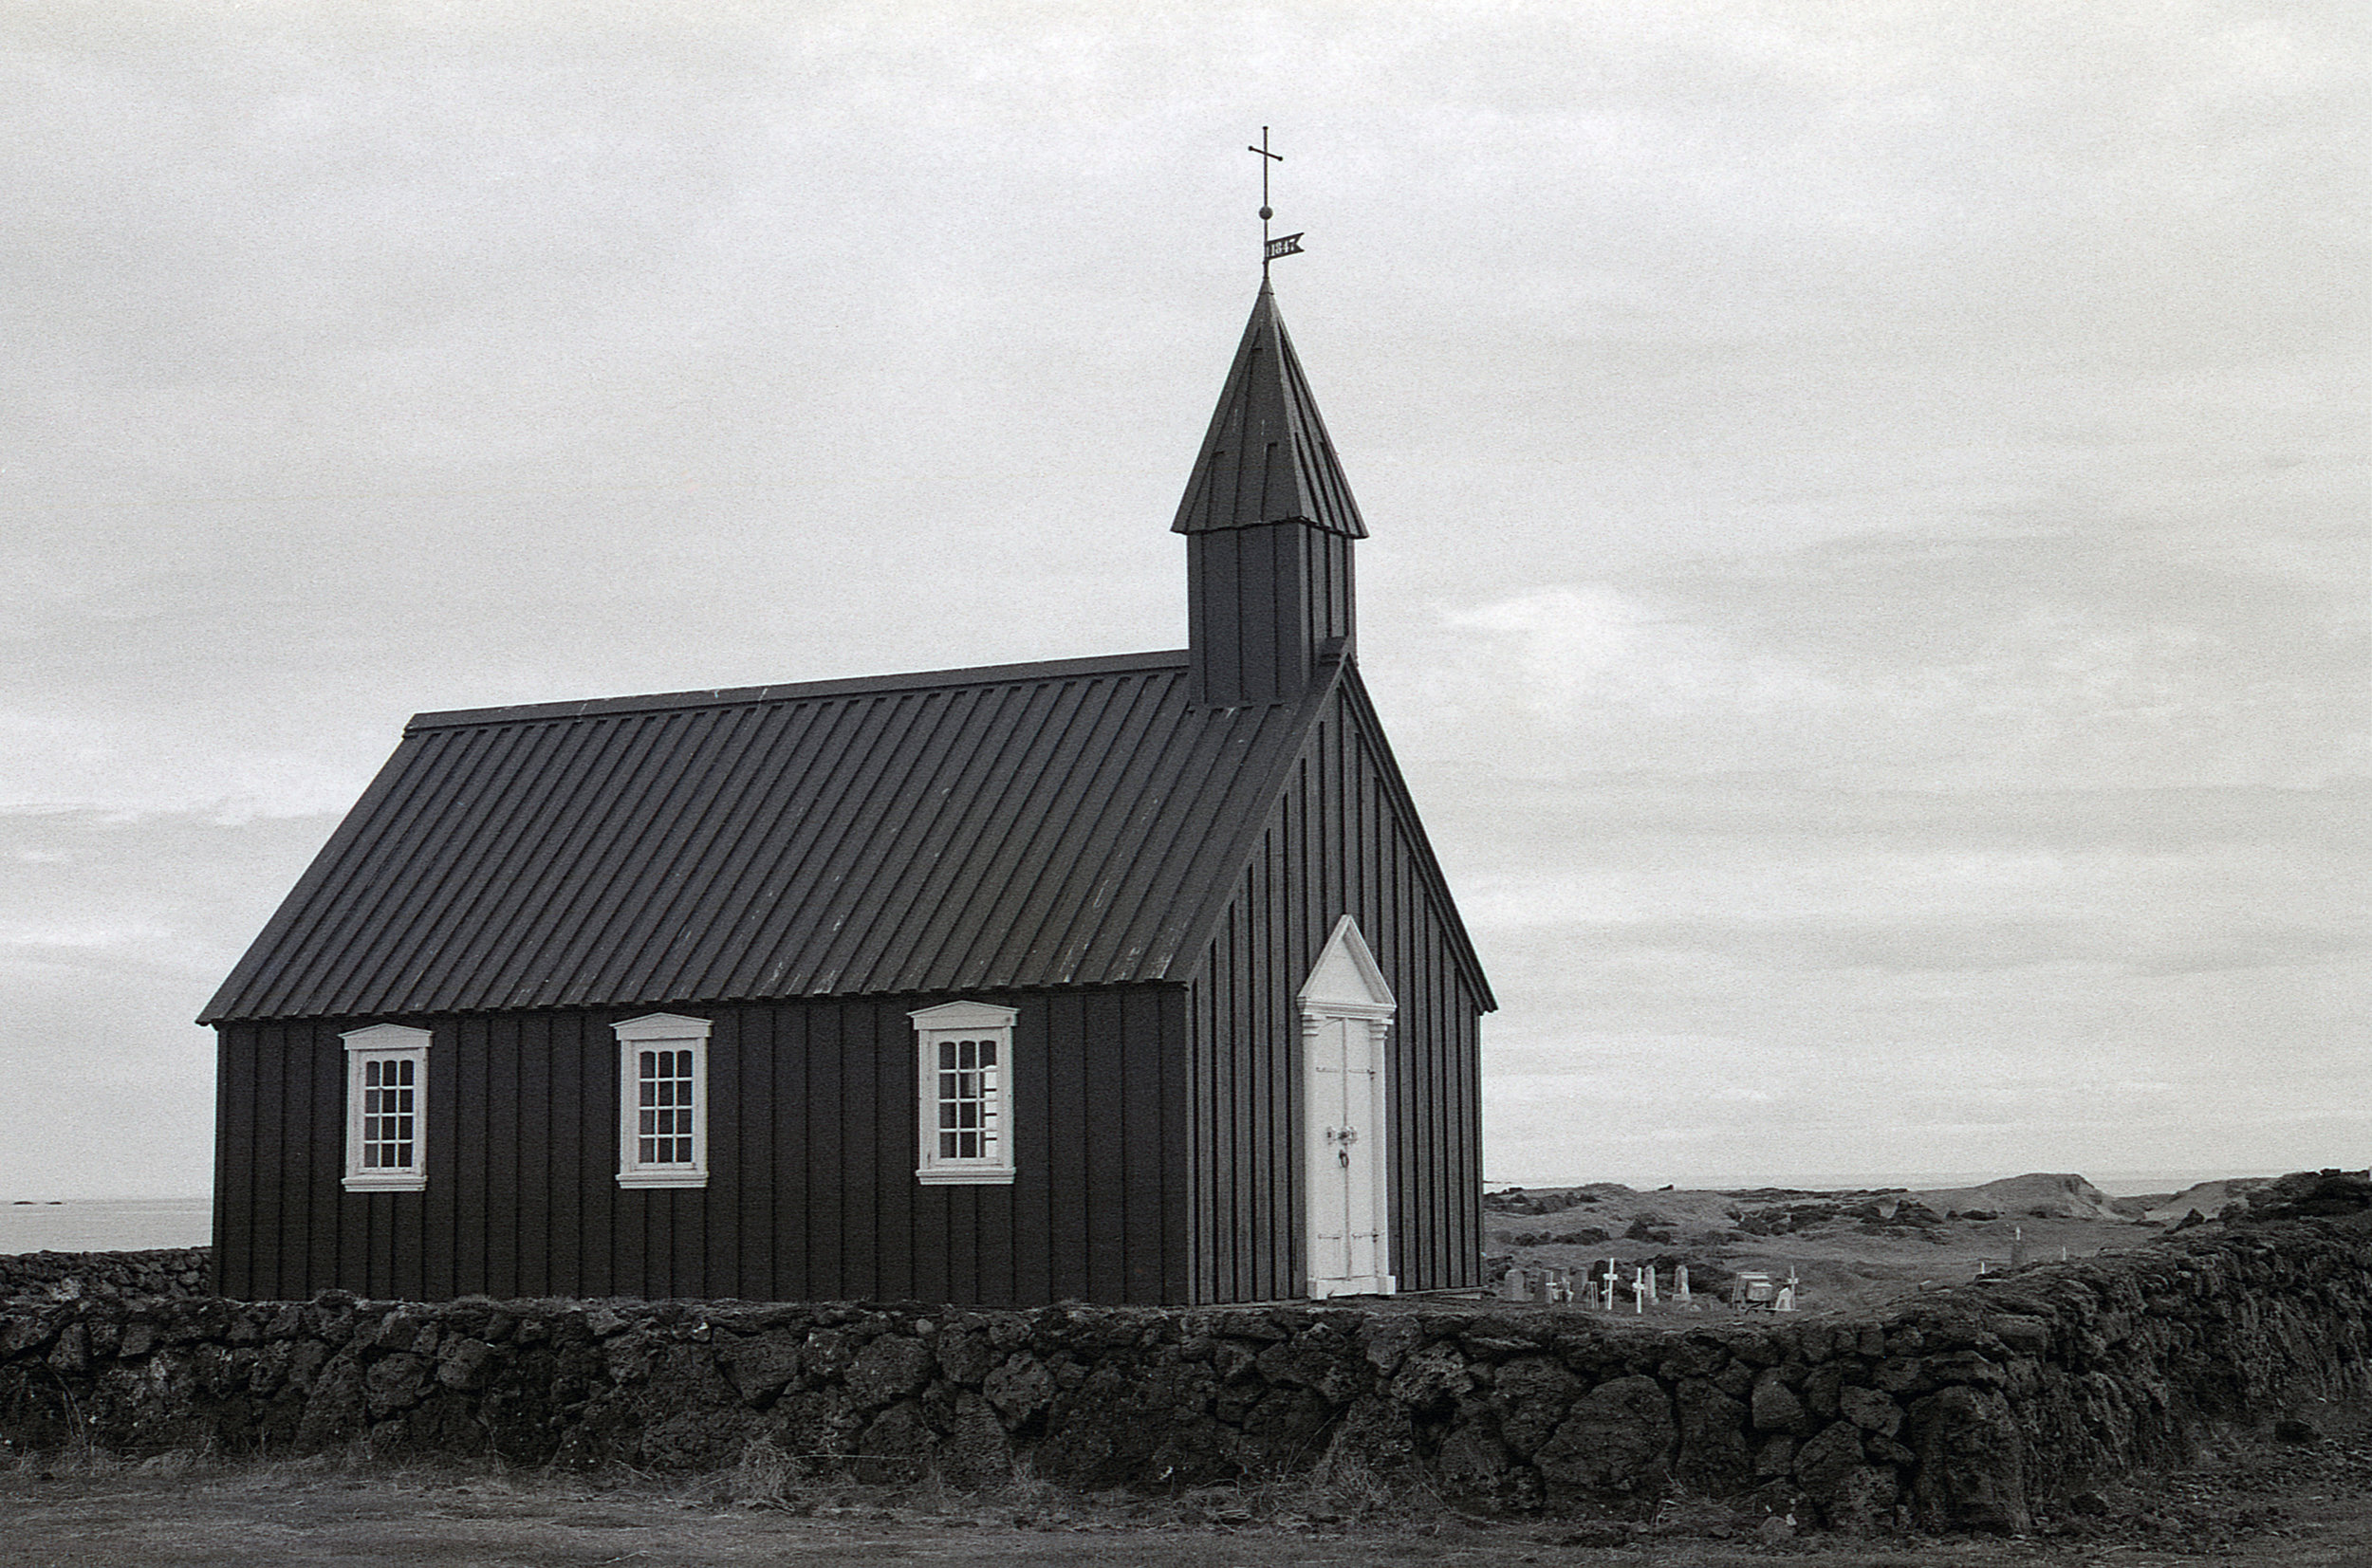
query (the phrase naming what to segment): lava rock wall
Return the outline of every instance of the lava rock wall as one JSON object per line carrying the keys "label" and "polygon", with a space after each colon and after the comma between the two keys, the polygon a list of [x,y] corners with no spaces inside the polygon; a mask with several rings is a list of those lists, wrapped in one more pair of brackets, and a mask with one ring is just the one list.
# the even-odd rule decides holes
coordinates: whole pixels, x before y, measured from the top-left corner
{"label": "lava rock wall", "polygon": [[935,1471],[962,1485],[1002,1483],[1024,1462],[1039,1477],[1082,1487],[1170,1486],[1318,1469],[1322,1478],[1430,1489],[1466,1506],[1643,1514],[1676,1490],[1791,1511],[1839,1526],[2019,1529],[2056,1501],[2137,1467],[2178,1459],[2206,1426],[2278,1414],[2299,1400],[2363,1393],[2372,1369],[2372,1236],[2308,1223],[2183,1241],[2098,1262],[2040,1266],[1923,1296],[1868,1318],[1723,1319],[1670,1329],[1569,1308],[1292,1306],[1194,1311],[1063,1306],[1022,1312],[907,1305],[458,1301],[432,1305],[360,1301],[337,1292],[300,1304],[111,1297],[12,1301],[0,1314],[0,1436],[19,1451],[86,1444],[127,1452],[203,1446],[232,1452],[305,1452],[361,1445],[385,1457],[497,1453],[516,1463],[690,1470],[726,1466],[764,1438],[817,1471],[895,1482]]}
{"label": "lava rock wall", "polygon": [[84,1253],[40,1252],[0,1256],[0,1299],[41,1298],[68,1300],[96,1295],[167,1297],[195,1297],[205,1293],[209,1277],[210,1248]]}

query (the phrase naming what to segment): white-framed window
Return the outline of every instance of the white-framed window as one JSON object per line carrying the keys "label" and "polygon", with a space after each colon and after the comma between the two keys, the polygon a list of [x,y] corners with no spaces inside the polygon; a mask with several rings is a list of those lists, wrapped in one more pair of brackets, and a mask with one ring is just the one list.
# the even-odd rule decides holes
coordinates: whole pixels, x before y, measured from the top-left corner
{"label": "white-framed window", "polygon": [[612,1026],[621,1047],[621,1153],[618,1184],[623,1188],[704,1187],[707,1183],[706,1047],[712,1025],[709,1020],[659,1014],[625,1021]]}
{"label": "white-framed window", "polygon": [[347,1072],[344,1190],[418,1190],[426,1186],[427,1079],[428,1055],[433,1037],[428,1029],[383,1024],[341,1034],[347,1056]]}
{"label": "white-framed window", "polygon": [[924,1185],[1009,1184],[1014,1179],[1011,1131],[1013,1087],[1012,1037],[1016,1009],[972,1002],[955,1002],[909,1013],[917,1033],[918,1060],[918,1181]]}

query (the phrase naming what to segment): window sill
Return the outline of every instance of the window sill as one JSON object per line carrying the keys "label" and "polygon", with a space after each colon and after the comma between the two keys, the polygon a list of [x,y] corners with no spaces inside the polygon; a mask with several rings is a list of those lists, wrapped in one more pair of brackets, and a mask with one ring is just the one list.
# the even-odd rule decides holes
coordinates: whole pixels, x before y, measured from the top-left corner
{"label": "window sill", "polygon": [[1012,1185],[1016,1171],[1010,1167],[933,1167],[918,1169],[916,1173],[917,1182],[925,1186],[947,1185]]}
{"label": "window sill", "polygon": [[706,1171],[644,1171],[621,1172],[616,1178],[620,1188],[703,1188],[709,1183]]}
{"label": "window sill", "polygon": [[391,1173],[385,1174],[347,1175],[343,1180],[343,1189],[349,1191],[394,1191],[423,1190],[427,1181],[424,1174]]}

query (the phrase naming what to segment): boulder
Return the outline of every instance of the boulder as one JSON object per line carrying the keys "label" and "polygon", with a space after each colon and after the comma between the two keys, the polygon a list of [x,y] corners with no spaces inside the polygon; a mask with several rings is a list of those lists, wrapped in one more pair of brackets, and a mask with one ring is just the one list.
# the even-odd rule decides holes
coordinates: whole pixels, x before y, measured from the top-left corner
{"label": "boulder", "polygon": [[1488,1416],[1477,1410],[1473,1418],[1462,1421],[1442,1440],[1436,1457],[1436,1475],[1443,1494],[1455,1500],[1494,1509],[1529,1507],[1538,1503],[1541,1489],[1538,1475],[1520,1462],[1493,1430]]}
{"label": "boulder", "polygon": [[937,1358],[930,1342],[902,1335],[884,1335],[864,1347],[844,1377],[844,1385],[851,1399],[862,1407],[886,1405],[920,1391],[936,1370]]}
{"label": "boulder", "polygon": [[1787,1386],[1778,1368],[1770,1368],[1758,1375],[1753,1386],[1751,1401],[1751,1421],[1756,1431],[1793,1431],[1807,1423],[1807,1413],[1798,1394]]}
{"label": "boulder", "polygon": [[1517,1455],[1528,1459],[1548,1440],[1584,1389],[1581,1382],[1553,1356],[1539,1355],[1515,1357],[1494,1368],[1490,1404],[1501,1437]]}
{"label": "boulder", "polygon": [[1875,1391],[1847,1385],[1838,1391],[1839,1413],[1861,1430],[1891,1438],[1899,1430],[1903,1420],[1902,1409],[1891,1398]]}
{"label": "boulder", "polygon": [[1580,1398],[1534,1459],[1549,1501],[1558,1504],[1624,1499],[1659,1490],[1668,1476],[1678,1434],[1669,1396],[1654,1378],[1634,1374],[1600,1384]]}
{"label": "boulder", "polygon": [[1700,1494],[1721,1496],[1743,1488],[1753,1465],[1749,1447],[1749,1408],[1725,1394],[1709,1377],[1694,1377],[1681,1381],[1676,1392],[1679,1441],[1674,1470],[1679,1481]]}
{"label": "boulder", "polygon": [[2005,1396],[1998,1391],[1963,1384],[1947,1387],[1915,1403],[1909,1412],[1909,1447],[1918,1456],[1913,1501],[1922,1525],[1933,1529],[1968,1529],[2008,1533],[2027,1530],[2032,1522],[2026,1494],[2021,1438]]}
{"label": "boulder", "polygon": [[742,1398],[748,1404],[762,1408],[801,1374],[803,1363],[802,1341],[788,1334],[777,1331],[730,1341],[719,1348],[718,1357]]}

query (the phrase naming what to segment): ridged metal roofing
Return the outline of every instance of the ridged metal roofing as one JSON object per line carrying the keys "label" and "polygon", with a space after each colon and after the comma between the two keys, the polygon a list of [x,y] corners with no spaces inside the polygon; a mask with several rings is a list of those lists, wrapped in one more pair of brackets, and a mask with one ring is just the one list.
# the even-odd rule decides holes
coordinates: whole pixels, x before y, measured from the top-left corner
{"label": "ridged metal roofing", "polygon": [[1330,683],[1297,704],[1217,709],[1188,704],[1182,652],[808,684],[422,715],[207,1009],[200,1022],[842,994],[988,989],[1183,978],[1200,923],[1216,916]]}
{"label": "ridged metal roofing", "polygon": [[1173,526],[1173,532],[1191,533],[1297,520],[1356,540],[1368,535],[1269,286],[1263,282]]}

